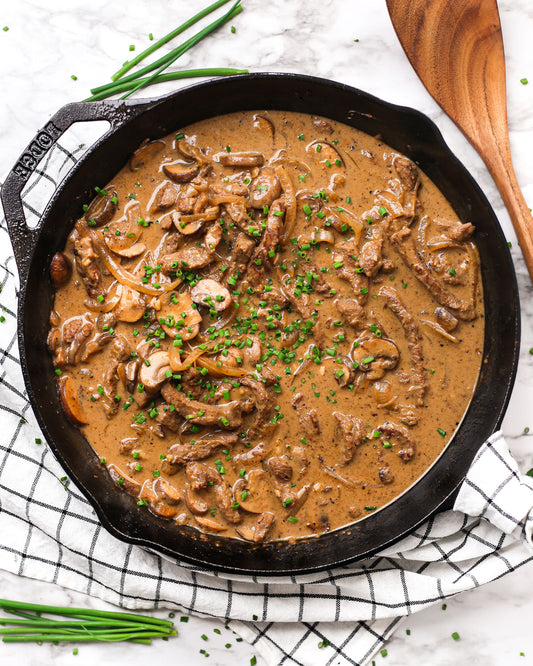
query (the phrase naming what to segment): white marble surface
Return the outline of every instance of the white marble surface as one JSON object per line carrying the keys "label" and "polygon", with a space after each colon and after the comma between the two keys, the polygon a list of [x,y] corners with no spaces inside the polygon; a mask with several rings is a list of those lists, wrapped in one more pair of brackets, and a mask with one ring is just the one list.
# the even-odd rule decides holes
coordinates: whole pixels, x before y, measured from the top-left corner
{"label": "white marble surface", "polygon": [[[523,319],[522,349],[517,382],[502,428],[523,471],[533,467],[532,439],[524,434],[524,428],[533,426],[533,354],[533,290],[505,209],[484,164],[452,122],[446,118],[417,79],[401,49],[389,21],[384,0],[308,0],[301,2],[242,0],[246,10],[233,21],[237,31],[232,35],[228,26],[182,58],[181,67],[222,66],[247,67],[252,71],[292,71],[317,75],[348,83],[395,103],[412,106],[426,113],[437,123],[448,143],[475,177],[494,208],[509,239],[519,279]],[[140,52],[148,43],[148,32],[157,38],[207,4],[208,0],[193,0],[171,3],[166,0],[118,0],[112,3],[102,0],[14,0],[1,0],[0,28],[6,25],[10,30],[0,32],[0,80],[3,86],[0,107],[0,173],[5,173],[40,126],[63,104],[87,96],[89,87],[100,84],[129,56],[130,43]],[[376,665],[407,666],[422,663],[438,666],[452,663],[502,666],[533,663],[533,638],[529,621],[533,618],[532,569],[530,565],[500,580],[450,601],[445,612],[439,606],[407,619],[387,645],[388,657],[376,656]],[[178,622],[179,638],[150,648],[130,645],[82,645],[74,658],[71,646],[0,646],[0,664],[92,664],[123,660],[134,666],[155,658],[188,665],[248,663],[254,651],[223,628],[220,636],[213,632],[217,622],[191,618],[187,624]],[[518,179],[529,202],[533,207],[533,48],[533,7],[529,0],[499,0],[506,54],[508,86],[508,110],[512,150]],[[103,602],[54,586],[0,572],[0,596],[57,604],[104,606]],[[161,92],[176,89],[178,83],[161,86]],[[201,647],[211,654],[208,660],[198,652]],[[450,638],[453,631],[460,632],[460,642]],[[529,86],[519,83],[523,77],[529,78]],[[207,643],[200,639],[201,633],[209,636]]]}

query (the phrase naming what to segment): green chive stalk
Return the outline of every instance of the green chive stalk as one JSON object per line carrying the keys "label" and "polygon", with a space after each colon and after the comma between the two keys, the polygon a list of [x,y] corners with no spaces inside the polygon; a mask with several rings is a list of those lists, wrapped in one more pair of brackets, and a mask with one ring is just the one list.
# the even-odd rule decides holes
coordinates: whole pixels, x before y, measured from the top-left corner
{"label": "green chive stalk", "polygon": [[153,80],[163,71],[172,64],[188,50],[215,30],[220,27],[240,13],[243,8],[240,6],[241,0],[237,0],[230,10],[223,16],[215,21],[204,29],[191,38],[175,51],[175,54],[170,57],[166,63],[162,65],[155,73],[151,75],[145,83],[139,83],[131,90],[121,97],[121,99],[126,99],[138,90],[143,87],[150,85]]}
{"label": "green chive stalk", "polygon": [[[218,68],[204,68],[200,69],[185,70],[157,75],[152,81],[150,85],[158,84],[163,82],[188,78],[235,75],[248,73],[248,69]],[[148,78],[142,78],[127,82],[118,81],[105,91],[93,95],[83,101],[96,101],[104,99],[112,95],[132,89],[138,83],[142,83],[144,88],[147,84]]]}
{"label": "green chive stalk", "polygon": [[[135,90],[148,85],[165,69],[187,51],[218,28],[242,11],[240,4],[241,0],[238,0],[227,13],[210,24],[167,54],[157,60],[134,73],[121,78],[119,83],[122,84],[133,81],[138,84],[140,78],[156,70],[155,74],[145,79],[145,83],[137,86],[127,95],[132,94]],[[110,90],[117,84],[113,82],[91,89],[92,96],[99,95],[105,92],[107,97],[111,94]]]}
{"label": "green chive stalk", "polygon": [[122,77],[127,72],[148,56],[203,18],[228,2],[230,0],[218,0],[211,5],[201,11],[170,32],[131,60],[126,62],[116,73],[111,76],[111,81],[116,81]]}
{"label": "green chive stalk", "polygon": [[[177,634],[172,622],[153,617],[120,612],[50,606],[0,599],[0,608],[17,617],[0,618],[0,626],[10,625],[9,628],[0,628],[0,634],[3,642],[56,642],[60,641],[81,642],[92,642],[96,641],[109,642],[127,641],[150,645],[153,638],[167,638]],[[67,619],[58,620],[41,616],[45,613],[49,615],[57,615]]]}

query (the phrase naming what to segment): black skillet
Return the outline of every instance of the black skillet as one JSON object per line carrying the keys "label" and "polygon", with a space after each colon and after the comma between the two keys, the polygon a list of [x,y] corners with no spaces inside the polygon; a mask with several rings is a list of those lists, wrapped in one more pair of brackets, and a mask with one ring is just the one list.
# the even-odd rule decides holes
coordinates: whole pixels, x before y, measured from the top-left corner
{"label": "black skillet", "polygon": [[[518,289],[507,243],[494,213],[479,187],[445,144],[436,126],[425,116],[414,110],[389,104],[356,89],[326,80],[291,74],[254,74],[210,81],[151,101],[128,102],[72,103],[60,109],[30,143],[5,181],[1,196],[20,275],[18,334],[24,379],[37,419],[53,452],[93,506],[104,526],[117,538],[155,550],[199,566],[235,572],[262,574],[299,573],[336,566],[365,557],[403,537],[452,499],[482,442],[499,427],[511,393],[517,365],[520,333]],[[476,240],[480,252],[486,317],[483,366],[474,398],[454,438],[436,463],[413,487],[389,505],[360,522],[316,538],[259,545],[199,533],[195,529],[178,527],[139,508],[132,496],[118,491],[80,431],[66,417],[58,401],[53,367],[46,345],[52,289],[48,271],[52,255],[63,247],[74,220],[80,215],[82,204],[92,199],[94,185],[106,185],[144,139],[159,137],[199,120],[238,110],[279,109],[327,116],[382,138],[389,145],[411,157],[440,188],[462,220],[472,222],[477,227]],[[20,193],[39,162],[65,130],[76,121],[109,120],[110,129],[73,168],[48,203],[37,231],[27,228]]]}

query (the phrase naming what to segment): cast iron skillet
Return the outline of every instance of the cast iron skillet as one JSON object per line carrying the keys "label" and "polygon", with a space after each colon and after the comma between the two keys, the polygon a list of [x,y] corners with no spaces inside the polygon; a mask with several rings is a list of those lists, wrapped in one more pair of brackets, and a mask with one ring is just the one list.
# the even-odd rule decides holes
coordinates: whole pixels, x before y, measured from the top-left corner
{"label": "cast iron skillet", "polygon": [[[406,535],[448,501],[459,486],[481,443],[499,427],[509,398],[517,365],[519,345],[519,304],[516,280],[507,244],[491,206],[470,175],[449,150],[435,125],[417,110],[394,106],[353,88],[317,78],[288,74],[254,74],[211,81],[150,101],[131,102],[73,103],[60,109],[30,143],[4,183],[2,200],[20,274],[19,321],[18,332],[22,366],[28,393],[41,428],[53,452],[94,507],[104,526],[119,539],[144,546],[196,565],[239,573],[269,574],[300,573],[340,565],[371,554]],[[202,534],[190,528],[179,528],[137,507],[133,497],[118,491],[80,431],[67,420],[58,400],[52,363],[46,344],[52,289],[48,271],[52,255],[63,247],[74,220],[80,216],[82,204],[92,199],[94,185],[104,186],[124,164],[134,149],[146,138],[154,139],[196,121],[235,110],[278,109],[322,115],[348,124],[372,135],[380,135],[387,144],[411,157],[440,188],[462,220],[475,223],[483,279],[486,321],[483,368],[471,405],[451,443],[435,464],[411,489],[388,506],[358,523],[321,536],[291,543],[281,542],[259,545]],[[108,119],[111,129],[79,161],[53,195],[36,230],[27,228],[20,196],[25,183],[46,152],[73,122]]]}

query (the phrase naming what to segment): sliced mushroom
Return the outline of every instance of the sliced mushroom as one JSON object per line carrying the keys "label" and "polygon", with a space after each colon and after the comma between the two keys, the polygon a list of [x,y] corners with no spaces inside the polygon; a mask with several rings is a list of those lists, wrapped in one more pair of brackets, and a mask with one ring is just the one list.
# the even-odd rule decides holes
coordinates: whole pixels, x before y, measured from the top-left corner
{"label": "sliced mushroom", "polygon": [[354,363],[359,370],[367,374],[367,379],[372,380],[380,379],[385,375],[385,370],[389,370],[395,368],[399,359],[399,351],[395,343],[391,340],[383,338],[370,338],[359,341],[359,346],[352,351],[352,356]]}
{"label": "sliced mushroom", "polygon": [[250,191],[249,198],[251,206],[256,209],[261,209],[265,206],[269,206],[281,195],[281,184],[279,179],[274,170],[269,167],[264,167],[256,178],[252,182],[250,186]]}
{"label": "sliced mushroom", "polygon": [[[352,363],[348,357],[341,356],[336,358],[338,359],[335,363],[335,379],[339,385],[339,386],[344,387],[348,385],[353,383],[355,379],[355,371]],[[338,364],[338,360],[343,361]]]}
{"label": "sliced mushroom", "polygon": [[435,310],[435,315],[438,322],[449,334],[454,331],[458,324],[458,319],[445,308],[443,307],[437,307]]}
{"label": "sliced mushroom", "polygon": [[195,516],[203,514],[207,512],[209,508],[207,502],[201,498],[199,494],[189,488],[184,491],[184,496],[185,502],[188,508]]}
{"label": "sliced mushroom", "polygon": [[231,167],[261,167],[264,162],[264,154],[257,152],[244,152],[232,153],[222,152],[214,155],[214,161],[224,166]]}
{"label": "sliced mushroom", "polygon": [[88,423],[88,420],[83,411],[81,404],[79,389],[77,389],[72,378],[68,375],[62,375],[59,385],[59,392],[61,401],[68,418],[74,423],[78,425],[82,425]]}
{"label": "sliced mushroom", "polygon": [[343,158],[338,151],[330,142],[321,140],[315,140],[306,146],[306,152],[314,157],[318,163],[328,168],[333,167],[343,167],[345,166]]}
{"label": "sliced mushroom", "polygon": [[243,538],[246,540],[256,542],[263,542],[275,519],[275,515],[271,512],[263,512],[256,521],[255,525],[250,527],[244,526],[240,526],[236,528],[236,532]]}
{"label": "sliced mushroom", "polygon": [[146,308],[146,303],[143,295],[130,287],[123,285],[120,299],[114,310],[115,315],[119,321],[132,323],[137,321],[144,315]]}
{"label": "sliced mushroom", "polygon": [[167,503],[163,501],[158,501],[150,504],[150,511],[155,514],[161,517],[169,519],[174,517],[177,513],[178,509],[174,506],[171,506]]}
{"label": "sliced mushroom", "polygon": [[163,295],[159,300],[160,309],[157,314],[158,320],[162,328],[170,337],[175,338],[179,335],[183,341],[189,340],[194,338],[199,332],[199,325],[202,319],[201,315],[193,305],[191,297],[187,292],[177,293],[172,292]]}
{"label": "sliced mushroom", "polygon": [[145,165],[148,160],[152,159],[161,152],[165,147],[165,141],[159,140],[149,141],[147,138],[134,153],[130,159],[129,167],[132,172],[137,171],[141,166]]}
{"label": "sliced mushroom", "polygon": [[228,289],[215,280],[210,278],[201,279],[191,290],[190,295],[193,301],[198,304],[205,305],[212,309],[216,310],[217,312],[225,310],[232,302],[231,295]]}
{"label": "sliced mushroom", "polygon": [[139,498],[145,500],[149,503],[156,503],[159,499],[153,488],[151,481],[148,480],[143,483],[142,488],[139,494]]}
{"label": "sliced mushroom", "polygon": [[86,221],[94,226],[101,226],[110,222],[115,214],[117,209],[118,201],[118,197],[114,185],[110,185],[106,190],[100,190],[101,193],[96,196],[90,203],[84,216]]}
{"label": "sliced mushroom", "polygon": [[127,363],[123,363],[118,366],[117,371],[119,378],[123,385],[130,394],[134,392],[137,378],[137,373],[141,362],[139,358],[135,358]]}
{"label": "sliced mushroom", "polygon": [[117,466],[111,463],[107,468],[110,475],[113,481],[127,492],[136,496],[141,492],[141,484],[127,475]]}
{"label": "sliced mushroom", "polygon": [[62,252],[57,252],[53,257],[50,266],[50,275],[53,286],[56,288],[66,283],[70,279],[72,272],[72,266],[70,261],[66,255]]}
{"label": "sliced mushroom", "polygon": [[150,355],[148,359],[141,365],[138,374],[138,380],[144,387],[147,392],[152,393],[158,390],[164,382],[168,379],[165,373],[171,370],[169,362],[168,352],[164,351],[159,351]]}
{"label": "sliced mushroom", "polygon": [[137,242],[142,233],[142,228],[137,222],[141,218],[140,214],[141,210],[138,202],[132,202],[125,207],[124,216],[108,225],[104,233],[104,240],[108,248],[113,252],[121,256],[128,258],[137,256],[146,250],[146,246]]}
{"label": "sliced mushroom", "polygon": [[182,499],[182,495],[181,494],[176,487],[160,477],[153,482],[153,486],[154,490],[159,497],[163,497],[167,503],[174,505],[179,503]]}
{"label": "sliced mushroom", "polygon": [[272,492],[271,487],[269,483],[267,474],[263,470],[255,469],[247,473],[246,478],[246,490],[247,494],[244,500],[242,497],[242,489],[240,495],[238,495],[238,500],[241,508],[248,512],[261,514],[269,503],[269,498]]}
{"label": "sliced mushroom", "polygon": [[273,123],[268,119],[262,116],[258,115],[253,115],[253,125],[254,129],[257,129],[266,133],[273,141],[275,133],[275,129]]}
{"label": "sliced mushroom", "polygon": [[163,172],[176,183],[187,183],[194,179],[198,174],[200,170],[200,165],[195,162],[187,162],[178,161],[171,163],[167,163],[163,165]]}
{"label": "sliced mushroom", "polygon": [[195,521],[201,526],[207,529],[217,532],[222,532],[226,530],[227,526],[211,518],[204,517],[200,516],[194,516]]}

